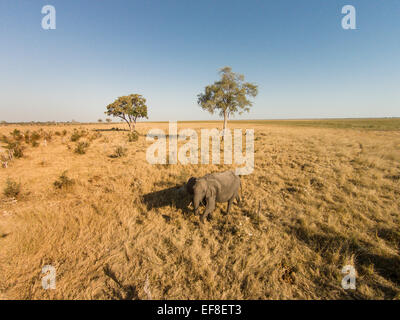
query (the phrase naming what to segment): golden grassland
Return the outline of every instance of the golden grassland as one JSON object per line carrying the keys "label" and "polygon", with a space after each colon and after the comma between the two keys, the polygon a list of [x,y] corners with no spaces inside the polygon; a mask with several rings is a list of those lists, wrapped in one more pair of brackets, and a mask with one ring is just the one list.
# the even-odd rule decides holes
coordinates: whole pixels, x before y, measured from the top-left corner
{"label": "golden grassland", "polygon": [[[242,177],[243,199],[240,205],[233,205],[230,215],[225,215],[226,204],[218,204],[211,220],[203,225],[193,213],[187,197],[182,197],[175,187],[181,185],[191,176],[201,176],[207,173],[231,169],[232,165],[150,165],[146,160],[146,149],[150,144],[145,137],[148,130],[156,126],[167,130],[168,123],[142,123],[138,125],[139,141],[128,142],[127,132],[109,130],[121,124],[105,124],[57,126],[14,125],[0,126],[0,135],[9,135],[11,130],[52,132],[51,140],[41,138],[37,147],[25,143],[24,157],[10,161],[7,168],[0,168],[0,190],[2,194],[8,178],[20,184],[20,192],[15,198],[0,194],[0,298],[8,299],[400,299],[400,199],[400,130],[384,131],[317,126],[311,127],[262,122],[231,122],[231,128],[255,128],[255,171],[250,175]],[[342,267],[349,264],[357,270],[356,290],[345,290],[341,287]],[[43,290],[41,268],[48,263],[56,268],[56,290]],[[76,143],[70,139],[74,129],[87,131],[79,140],[90,144],[85,154],[75,154]],[[220,123],[178,123],[178,128],[205,128],[220,127]],[[76,183],[59,189],[53,185],[64,171]],[[126,155],[111,157],[118,146],[126,149]]]}

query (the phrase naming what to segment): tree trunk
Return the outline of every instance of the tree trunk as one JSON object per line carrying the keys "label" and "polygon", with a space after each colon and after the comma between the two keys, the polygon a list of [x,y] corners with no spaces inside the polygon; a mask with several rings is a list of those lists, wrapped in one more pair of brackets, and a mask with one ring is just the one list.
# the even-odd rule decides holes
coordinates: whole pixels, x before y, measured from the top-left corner
{"label": "tree trunk", "polygon": [[228,115],[227,111],[224,111],[224,117],[223,132],[223,137],[225,137],[227,126],[228,119]]}
{"label": "tree trunk", "polygon": [[120,117],[122,118],[121,119],[125,121],[128,125],[129,129],[129,131],[132,131],[131,127],[131,123],[125,118]]}

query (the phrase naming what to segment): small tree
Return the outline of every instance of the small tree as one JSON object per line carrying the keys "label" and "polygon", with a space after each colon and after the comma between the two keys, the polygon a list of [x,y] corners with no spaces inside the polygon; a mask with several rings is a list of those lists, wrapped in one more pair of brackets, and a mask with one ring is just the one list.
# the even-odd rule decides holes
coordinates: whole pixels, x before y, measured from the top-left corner
{"label": "small tree", "polygon": [[113,122],[112,121],[112,119],[110,118],[106,118],[106,122],[109,123]]}
{"label": "small tree", "polygon": [[120,97],[112,103],[107,106],[107,111],[104,113],[109,116],[117,117],[124,121],[128,124],[130,131],[135,131],[136,122],[138,118],[148,118],[147,113],[147,107],[145,98],[138,94],[130,94],[132,95],[124,96]]}
{"label": "small tree", "polygon": [[98,119],[98,122],[101,123],[104,121],[102,119]]}
{"label": "small tree", "polygon": [[221,79],[213,84],[205,87],[205,92],[198,95],[198,103],[203,109],[208,111],[213,115],[218,109],[220,116],[224,116],[223,133],[227,127],[227,122],[230,116],[231,115],[237,112],[241,115],[244,111],[249,112],[250,108],[249,108],[253,103],[246,97],[255,97],[258,92],[258,86],[252,83],[244,82],[244,75],[233,73],[231,67],[225,67],[220,69]]}

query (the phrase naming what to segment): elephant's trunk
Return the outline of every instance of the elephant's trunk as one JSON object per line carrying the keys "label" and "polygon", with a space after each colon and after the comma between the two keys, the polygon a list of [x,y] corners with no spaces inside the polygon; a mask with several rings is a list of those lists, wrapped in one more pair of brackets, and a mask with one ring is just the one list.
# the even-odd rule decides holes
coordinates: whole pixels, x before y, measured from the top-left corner
{"label": "elephant's trunk", "polygon": [[202,200],[202,197],[200,195],[196,195],[196,193],[193,198],[194,213],[197,214],[198,209]]}

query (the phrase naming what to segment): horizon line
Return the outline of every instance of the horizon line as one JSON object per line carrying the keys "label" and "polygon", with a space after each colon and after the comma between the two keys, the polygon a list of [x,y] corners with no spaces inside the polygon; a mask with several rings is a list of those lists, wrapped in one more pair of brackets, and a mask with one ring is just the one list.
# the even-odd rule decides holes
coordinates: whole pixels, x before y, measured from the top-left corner
{"label": "horizon line", "polygon": [[[302,121],[325,120],[370,120],[374,119],[378,120],[391,119],[400,119],[400,116],[387,116],[383,117],[334,117],[312,118],[287,118],[269,119],[265,118],[259,119],[244,119],[240,120],[234,119],[229,119],[228,122],[238,122],[261,121]],[[96,121],[78,121],[74,120],[64,121],[25,121],[9,122],[4,120],[0,122],[0,125],[15,124],[49,123],[52,124],[125,124],[124,120],[118,121],[114,121],[108,122],[104,121],[100,122]],[[219,120],[145,120],[137,121],[137,123],[158,123],[179,122],[223,122],[223,119]]]}

